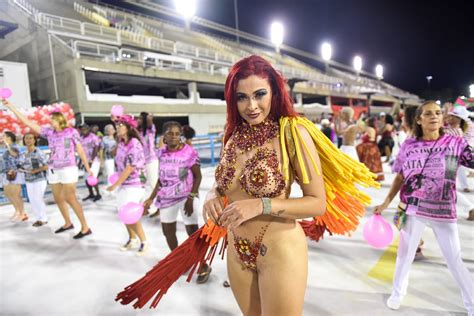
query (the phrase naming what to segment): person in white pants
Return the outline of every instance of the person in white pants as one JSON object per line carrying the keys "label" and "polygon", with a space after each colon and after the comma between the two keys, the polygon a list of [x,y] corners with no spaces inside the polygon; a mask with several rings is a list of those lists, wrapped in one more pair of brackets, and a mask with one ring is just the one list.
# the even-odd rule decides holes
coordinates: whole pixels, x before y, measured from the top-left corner
{"label": "person in white pants", "polygon": [[26,152],[21,155],[20,162],[22,170],[25,172],[25,177],[26,185],[29,201],[35,213],[36,219],[32,226],[35,227],[39,227],[47,224],[48,220],[46,213],[46,205],[44,201],[44,194],[47,186],[46,173],[48,169],[47,160],[46,156],[40,149],[36,148],[36,139],[35,135],[31,133],[26,133],[23,138],[23,141],[27,148]]}
{"label": "person in white pants", "polygon": [[115,136],[115,130],[113,124],[107,124],[104,129],[105,135],[102,140],[101,153],[101,159],[103,163],[107,179],[108,187],[112,184],[108,179],[111,175],[115,173],[115,163],[114,159],[117,146],[117,142]]}
{"label": "person in white pants", "polygon": [[400,189],[400,195],[407,203],[406,209],[407,221],[401,232],[400,241],[397,254],[392,293],[387,302],[388,307],[395,310],[399,308],[404,297],[407,293],[409,271],[414,258],[424,228],[428,225],[432,227],[448,267],[461,291],[465,307],[470,315],[474,315],[474,285],[471,275],[462,261],[459,237],[457,228],[456,199],[456,173],[459,166],[463,165],[470,168],[474,168],[474,150],[464,138],[444,134],[442,127],[442,116],[441,108],[433,101],[427,101],[416,110],[414,128],[414,138],[405,141],[399,152],[392,170],[397,173],[389,193],[382,204],[375,207],[374,213],[379,214],[385,210]]}

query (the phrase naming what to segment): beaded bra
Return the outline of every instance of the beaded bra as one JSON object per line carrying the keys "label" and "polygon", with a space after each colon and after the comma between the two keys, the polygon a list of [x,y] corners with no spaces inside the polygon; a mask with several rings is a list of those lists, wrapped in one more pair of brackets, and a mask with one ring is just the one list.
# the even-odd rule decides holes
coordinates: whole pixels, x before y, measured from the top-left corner
{"label": "beaded bra", "polygon": [[245,153],[257,148],[256,153],[249,159],[245,161],[243,171],[238,177],[240,184],[240,188],[249,195],[257,198],[266,197],[275,197],[281,195],[285,188],[285,181],[279,169],[279,163],[276,151],[262,146],[272,141],[275,137],[279,136],[279,124],[270,120],[266,120],[258,125],[251,125],[244,123],[236,128],[224,151],[222,158],[216,170],[215,175],[218,192],[223,195],[228,190],[234,179],[236,170],[237,155]]}

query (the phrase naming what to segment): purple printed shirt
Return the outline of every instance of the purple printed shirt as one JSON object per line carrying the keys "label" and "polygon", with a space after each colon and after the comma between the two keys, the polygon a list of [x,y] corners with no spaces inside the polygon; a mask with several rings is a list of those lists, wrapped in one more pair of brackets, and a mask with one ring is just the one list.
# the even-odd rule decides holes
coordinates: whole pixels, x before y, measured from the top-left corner
{"label": "purple printed shirt", "polygon": [[144,136],[142,131],[139,132],[143,145],[144,152],[145,158],[147,164],[153,161],[153,160],[157,160],[157,156],[155,150],[155,140],[156,128],[154,124],[150,127],[149,127]]}
{"label": "purple printed shirt", "polygon": [[95,149],[97,148],[96,155],[97,156],[98,151],[101,145],[101,141],[99,137],[93,133],[90,133],[86,136],[82,136],[81,139],[81,143],[85,153],[88,161],[90,162],[93,160],[92,157],[93,154]]}
{"label": "purple printed shirt", "polygon": [[48,145],[51,152],[49,160],[49,166],[54,169],[59,169],[76,165],[75,152],[76,145],[80,142],[80,137],[78,132],[73,128],[66,128],[61,131],[56,131],[51,128],[42,127],[40,133],[40,135],[48,140]]}
{"label": "purple printed shirt", "polygon": [[194,180],[194,178],[191,170],[192,166],[200,163],[197,152],[190,146],[184,143],[184,147],[178,151],[168,151],[167,146],[166,146],[158,151],[158,155],[160,172],[159,176],[160,178],[161,187],[157,195],[156,204],[157,208],[162,208],[171,206],[187,198],[187,197],[191,192]]}
{"label": "purple printed shirt", "polygon": [[124,171],[127,166],[130,165],[134,167],[134,169],[127,179],[120,186],[131,186],[142,187],[144,184],[141,179],[140,176],[143,171],[145,164],[145,160],[143,152],[143,147],[139,140],[135,138],[131,138],[127,144],[123,141],[119,142],[115,158],[115,163],[117,168],[117,172],[120,174]]}
{"label": "purple printed shirt", "polygon": [[474,169],[474,157],[473,148],[469,146],[464,138],[447,135],[443,135],[436,141],[426,141],[413,138],[408,139],[403,143],[393,167],[393,171],[402,174],[404,178],[400,191],[400,199],[408,205],[406,211],[408,215],[414,215],[435,220],[452,222],[456,221],[456,175],[458,167],[462,165]]}

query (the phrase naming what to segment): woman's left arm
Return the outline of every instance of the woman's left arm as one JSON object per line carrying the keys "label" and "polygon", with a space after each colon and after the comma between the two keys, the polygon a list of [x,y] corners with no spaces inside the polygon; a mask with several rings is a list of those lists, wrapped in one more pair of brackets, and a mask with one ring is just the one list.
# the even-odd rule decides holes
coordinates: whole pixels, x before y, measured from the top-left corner
{"label": "woman's left arm", "polygon": [[185,203],[184,209],[187,216],[191,216],[194,210],[193,209],[193,199],[197,197],[199,188],[202,178],[201,170],[199,164],[195,164],[191,167],[191,171],[193,175],[193,184],[190,195],[187,199]]}
{"label": "woman's left arm", "polygon": [[[302,156],[302,161],[308,173],[309,182],[300,184],[304,197],[283,199],[274,198],[270,199],[270,205],[266,204],[266,211],[272,216],[290,219],[300,219],[324,215],[326,208],[326,197],[319,156],[313,141],[307,130],[303,127],[297,126],[302,137],[299,141],[303,141],[305,143],[307,150],[301,144],[300,149]],[[264,208],[263,199],[249,199],[234,202],[225,208],[220,220],[222,226],[233,228],[237,227],[242,223],[252,218],[263,214]],[[299,179],[303,179],[302,167],[296,158],[293,165],[295,172]],[[311,160],[310,155],[314,160],[320,172],[316,171]]]}

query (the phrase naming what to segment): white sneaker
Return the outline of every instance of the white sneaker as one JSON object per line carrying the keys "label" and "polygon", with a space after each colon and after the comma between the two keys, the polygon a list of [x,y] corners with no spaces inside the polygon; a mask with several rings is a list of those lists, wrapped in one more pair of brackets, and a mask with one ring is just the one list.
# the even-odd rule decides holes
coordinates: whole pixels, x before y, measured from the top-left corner
{"label": "white sneaker", "polygon": [[149,247],[148,242],[142,242],[140,245],[139,249],[137,253],[137,256],[141,256],[145,255],[148,250]]}
{"label": "white sneaker", "polygon": [[391,296],[387,299],[386,303],[387,307],[393,310],[398,310],[400,307],[401,303],[401,299],[396,299]]}
{"label": "white sneaker", "polygon": [[139,243],[138,239],[134,238],[135,239],[130,239],[122,246],[120,248],[121,251],[127,251],[132,249],[138,247]]}

